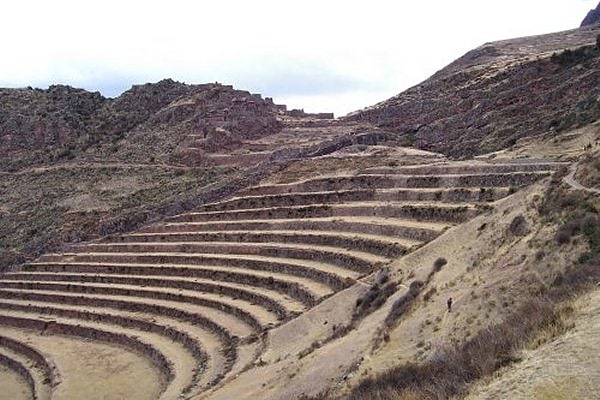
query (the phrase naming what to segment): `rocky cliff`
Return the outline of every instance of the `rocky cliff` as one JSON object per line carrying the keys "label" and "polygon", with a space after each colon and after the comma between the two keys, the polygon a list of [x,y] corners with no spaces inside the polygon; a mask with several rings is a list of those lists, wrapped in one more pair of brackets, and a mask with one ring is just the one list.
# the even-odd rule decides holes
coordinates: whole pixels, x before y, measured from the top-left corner
{"label": "rocky cliff", "polygon": [[594,9],[590,10],[584,19],[581,24],[581,27],[599,23],[600,21],[600,4]]}

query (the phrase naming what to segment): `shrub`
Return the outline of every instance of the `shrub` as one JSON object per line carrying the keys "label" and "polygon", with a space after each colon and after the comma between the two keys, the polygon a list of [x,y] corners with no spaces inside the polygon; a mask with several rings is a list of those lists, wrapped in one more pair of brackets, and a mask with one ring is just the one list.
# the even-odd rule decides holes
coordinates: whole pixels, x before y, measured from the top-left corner
{"label": "shrub", "polygon": [[578,259],[578,263],[583,264],[588,262],[593,259],[593,253],[591,252],[588,252],[581,254]]}
{"label": "shrub", "polygon": [[356,306],[353,316],[353,320],[357,320],[371,313],[383,305],[388,298],[397,290],[397,282],[387,282],[385,285],[375,284],[361,297],[357,299]]}
{"label": "shrub", "polygon": [[437,293],[437,289],[434,287],[433,287],[426,292],[425,292],[423,296],[423,300],[426,302],[430,300],[434,294],[435,295]]}
{"label": "shrub", "polygon": [[433,271],[438,272],[442,269],[442,267],[446,265],[447,264],[447,260],[444,258],[441,257],[436,259],[433,265]]}
{"label": "shrub", "polygon": [[447,264],[447,260],[445,258],[439,257],[441,258],[436,259],[428,276],[427,281],[429,282],[433,276],[434,275],[441,270],[443,266]]}
{"label": "shrub", "polygon": [[509,230],[513,235],[518,236],[522,236],[526,234],[527,232],[527,222],[523,215],[517,215],[511,222],[510,227],[509,225]]}
{"label": "shrub", "polygon": [[558,54],[554,53],[551,57],[551,61],[564,67],[569,67],[577,64],[584,63],[598,56],[599,51],[598,45],[594,46],[584,46],[577,48],[573,50],[569,49],[566,49],[562,52]]}
{"label": "shrub", "polygon": [[415,299],[421,291],[424,285],[423,281],[415,280],[409,285],[409,289],[407,293],[396,300],[393,305],[388,315],[385,320],[385,324],[389,327],[393,325],[410,307]]}
{"label": "shrub", "polygon": [[570,231],[564,230],[560,230],[555,234],[555,239],[558,245],[563,245],[569,243],[571,239],[571,235]]}

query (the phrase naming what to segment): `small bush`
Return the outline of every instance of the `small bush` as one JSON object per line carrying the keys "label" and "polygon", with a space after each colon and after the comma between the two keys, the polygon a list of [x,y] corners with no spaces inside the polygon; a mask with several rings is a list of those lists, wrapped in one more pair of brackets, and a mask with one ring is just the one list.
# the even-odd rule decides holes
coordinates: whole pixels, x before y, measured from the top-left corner
{"label": "small bush", "polygon": [[578,259],[578,262],[581,264],[587,263],[593,259],[593,253],[591,252],[587,252],[582,254],[581,254]]}
{"label": "small bush", "polygon": [[518,236],[522,236],[526,234],[528,229],[527,222],[523,215],[517,215],[511,222],[510,227],[509,225],[509,230],[513,235]]}
{"label": "small bush", "polygon": [[433,265],[433,271],[438,272],[442,269],[442,267],[446,265],[447,264],[447,260],[445,258],[439,257],[441,258],[436,259]]}
{"label": "small bush", "polygon": [[558,54],[554,53],[551,57],[551,61],[564,67],[569,67],[577,64],[584,63],[598,56],[599,52],[598,46],[583,46],[573,50],[567,48],[562,52]]}
{"label": "small bush", "polygon": [[582,218],[580,222],[580,229],[584,235],[589,236],[593,236],[600,225],[598,216],[593,214],[588,214]]}
{"label": "small bush", "polygon": [[572,236],[570,232],[566,230],[560,230],[555,234],[555,239],[558,245],[562,245],[566,244],[570,242]]}
{"label": "small bush", "polygon": [[388,298],[397,290],[397,282],[388,282],[384,285],[374,284],[363,296],[357,299],[356,306],[353,316],[353,320],[358,320],[371,313],[383,305]]}
{"label": "small bush", "polygon": [[447,264],[447,260],[445,258],[439,257],[441,258],[436,259],[428,276],[427,281],[429,282],[433,276],[434,275],[441,270],[443,266]]}
{"label": "small bush", "polygon": [[423,300],[426,302],[430,300],[437,292],[437,289],[434,287],[425,292],[423,296]]}
{"label": "small bush", "polygon": [[422,281],[415,280],[409,285],[409,289],[407,293],[396,300],[393,305],[388,315],[385,320],[385,324],[389,327],[393,325],[410,307],[415,299],[421,291],[424,285]]}

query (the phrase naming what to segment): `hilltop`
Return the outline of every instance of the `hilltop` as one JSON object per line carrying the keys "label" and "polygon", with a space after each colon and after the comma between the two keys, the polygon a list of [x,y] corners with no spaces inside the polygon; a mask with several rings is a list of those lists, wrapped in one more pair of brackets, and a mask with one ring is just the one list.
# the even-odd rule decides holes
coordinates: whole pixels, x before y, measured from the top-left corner
{"label": "hilltop", "polygon": [[285,106],[276,106],[271,100],[221,84],[189,85],[167,79],[156,83],[135,86],[115,99],[105,98],[97,92],[93,93],[63,85],[52,86],[47,89],[2,89],[0,96],[2,103],[1,134],[3,169],[10,171],[67,160],[92,161],[100,159],[104,162],[123,161],[146,163],[153,161],[180,165],[181,152],[185,150],[193,134],[207,140],[205,152],[213,152],[217,146],[221,151],[246,139],[254,138],[282,130],[276,116],[285,111]]}
{"label": "hilltop", "polygon": [[584,19],[581,24],[582,27],[585,26],[596,24],[600,21],[600,4],[594,9],[590,10]]}

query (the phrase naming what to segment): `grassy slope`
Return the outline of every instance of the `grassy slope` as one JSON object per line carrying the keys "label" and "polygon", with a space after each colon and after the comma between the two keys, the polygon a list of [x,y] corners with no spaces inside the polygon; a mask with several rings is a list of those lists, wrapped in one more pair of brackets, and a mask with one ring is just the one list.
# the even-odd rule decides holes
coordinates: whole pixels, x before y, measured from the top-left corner
{"label": "grassy slope", "polygon": [[[30,169],[16,173],[0,173],[0,248],[5,265],[21,260],[24,255],[34,256],[44,251],[51,250],[66,242],[75,242],[122,230],[126,230],[165,213],[171,214],[178,211],[177,204],[200,195],[207,184],[224,179],[231,174],[231,170],[215,168],[206,169],[178,168],[156,165],[139,166],[123,164],[100,165],[84,163]],[[114,226],[119,219],[127,222],[121,226]]]}
{"label": "grassy slope", "polygon": [[[364,367],[363,373],[376,375],[350,391],[350,399],[395,399],[414,398],[439,399],[464,394],[466,389],[480,378],[486,378],[500,367],[521,360],[523,348],[534,348],[558,335],[563,335],[563,343],[570,334],[570,307],[565,308],[563,302],[593,286],[600,277],[597,267],[600,257],[600,225],[598,212],[600,202],[592,196],[570,192],[558,180],[550,184],[550,192],[529,195],[527,212],[523,213],[529,225],[529,233],[518,239],[508,231],[503,235],[490,225],[483,229],[476,246],[486,247],[483,238],[488,230],[496,231],[494,241],[499,247],[487,254],[478,254],[480,247],[467,247],[462,259],[463,267],[450,265],[453,271],[445,269],[434,278],[438,290],[429,302],[421,299],[390,334],[390,341],[382,346]],[[583,359],[578,361],[572,357],[570,367],[593,373],[598,367],[597,360]],[[561,364],[554,359],[553,366],[544,366],[538,375],[550,381]],[[455,299],[454,312],[443,313],[445,299],[451,296]],[[501,397],[512,398],[520,393],[518,385],[510,390],[506,388]],[[570,231],[567,240],[558,240],[557,231]],[[584,329],[580,334],[579,344],[585,342],[584,336],[592,331]],[[502,212],[495,218],[506,216],[510,222],[514,214]],[[587,231],[583,228],[586,217],[593,222]],[[576,353],[582,349],[571,348],[564,351]],[[474,263],[469,265],[474,252]],[[397,346],[402,342],[409,347]],[[519,371],[518,363],[513,369]],[[457,275],[457,269],[464,271]]]}
{"label": "grassy slope", "polygon": [[475,386],[467,397],[468,400],[476,400],[504,398],[519,399],[562,400],[572,399],[581,400],[594,398],[600,391],[600,373],[597,356],[600,352],[600,331],[597,326],[600,322],[600,290],[596,289],[571,303],[571,314],[567,321],[570,330],[533,350],[524,351],[520,362],[500,370],[493,378],[485,380]]}
{"label": "grassy slope", "polygon": [[237,175],[232,169],[212,166],[208,163],[192,163],[203,168],[186,168],[180,152],[189,145],[188,135],[212,127],[199,122],[231,106],[236,98],[250,98],[260,107],[231,116],[228,122],[240,137],[271,133],[281,128],[275,117],[277,111],[271,103],[254,98],[249,93],[218,84],[188,85],[167,79],[156,83],[134,86],[116,99],[107,99],[96,93],[61,85],[52,86],[48,89],[0,89],[0,269],[57,248],[62,244],[90,239],[105,234],[130,230],[146,222],[192,207],[203,192],[206,185],[212,183],[227,185],[228,179]]}

